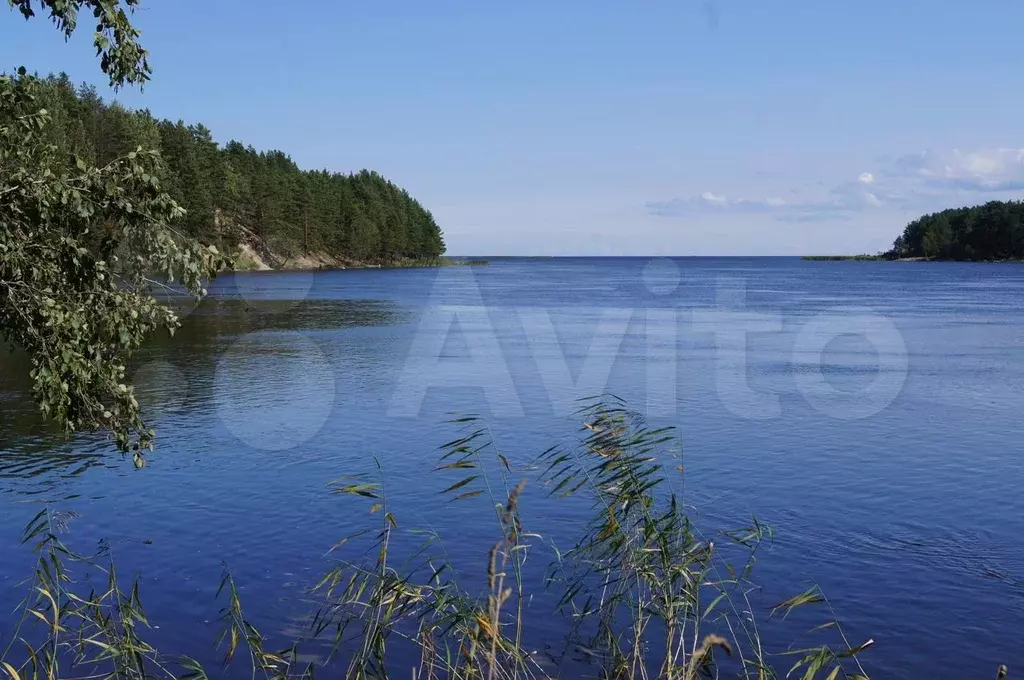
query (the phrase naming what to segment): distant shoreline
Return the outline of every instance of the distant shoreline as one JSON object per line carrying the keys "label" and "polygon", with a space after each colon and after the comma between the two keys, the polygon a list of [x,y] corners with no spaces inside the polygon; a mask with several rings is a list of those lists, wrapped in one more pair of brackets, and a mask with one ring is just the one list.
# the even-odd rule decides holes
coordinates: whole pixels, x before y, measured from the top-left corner
{"label": "distant shoreline", "polygon": [[402,269],[435,268],[454,266],[484,266],[490,263],[486,260],[472,259],[474,260],[442,259],[437,261],[400,261],[385,263],[351,262],[343,264],[318,264],[314,266],[298,266],[294,264],[273,268],[234,267],[228,270],[238,273],[272,273],[318,271],[362,270],[369,269]]}
{"label": "distant shoreline", "polygon": [[238,246],[229,269],[236,272],[256,272],[273,271],[277,272],[322,271],[353,269],[382,269],[438,267],[470,265],[477,266],[488,264],[487,260],[476,258],[441,257],[425,259],[409,258],[377,262],[338,257],[325,252],[310,252],[300,256],[283,257],[266,251],[261,253],[247,243],[243,243]]}
{"label": "distant shoreline", "polygon": [[1024,260],[1016,259],[965,259],[922,257],[910,257],[894,258],[881,255],[807,255],[799,257],[801,260],[810,261],[873,261],[896,262],[968,262],[997,264],[1002,263],[1024,263]]}

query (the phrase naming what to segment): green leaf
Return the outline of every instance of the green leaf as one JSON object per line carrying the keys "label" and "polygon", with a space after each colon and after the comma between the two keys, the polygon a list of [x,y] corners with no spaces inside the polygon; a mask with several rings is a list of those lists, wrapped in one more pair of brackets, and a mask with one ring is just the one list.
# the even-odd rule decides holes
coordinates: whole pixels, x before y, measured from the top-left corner
{"label": "green leaf", "polygon": [[2,666],[10,676],[11,680],[21,680],[21,677],[16,668],[9,663],[5,661],[0,661],[0,666]]}
{"label": "green leaf", "polygon": [[784,617],[792,610],[797,607],[820,603],[824,600],[817,586],[812,586],[811,588],[795,596],[776,605],[771,608],[771,615],[775,615],[779,611],[783,611]]}
{"label": "green leaf", "polygon": [[480,475],[472,475],[452,485],[440,493],[448,493],[459,489],[467,485],[480,477]]}

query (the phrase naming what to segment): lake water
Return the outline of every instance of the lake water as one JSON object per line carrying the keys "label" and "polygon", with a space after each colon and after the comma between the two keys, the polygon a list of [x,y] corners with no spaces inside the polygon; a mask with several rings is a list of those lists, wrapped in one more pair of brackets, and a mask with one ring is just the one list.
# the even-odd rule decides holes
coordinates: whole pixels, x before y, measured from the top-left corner
{"label": "lake water", "polygon": [[[775,528],[774,546],[759,557],[760,611],[815,582],[821,586],[852,642],[877,641],[862,659],[878,677],[991,677],[998,662],[1015,666],[1024,628],[1024,334],[1024,266],[1005,264],[806,262],[794,258],[570,259],[494,259],[485,267],[242,274],[217,279],[210,298],[187,315],[179,334],[146,347],[135,367],[140,396],[158,431],[158,448],[141,472],[92,436],[66,443],[40,422],[23,396],[25,371],[18,356],[4,358],[0,431],[0,611],[10,611],[22,595],[32,558],[16,541],[41,501],[78,512],[66,539],[84,550],[106,537],[125,572],[139,570],[156,643],[212,662],[219,604],[213,599],[224,563],[233,571],[251,618],[273,637],[300,634],[308,606],[303,594],[330,563],[326,549],[367,522],[366,505],[329,493],[330,480],[384,469],[390,507],[402,526],[430,527],[442,537],[453,561],[482,575],[496,530],[486,504],[448,503],[437,493],[453,480],[435,473],[439,446],[457,434],[450,413],[479,413],[514,470],[525,468],[550,444],[576,435],[575,399],[608,391],[625,399],[654,425],[676,426],[684,455],[686,499],[709,527],[741,522],[752,514]],[[546,498],[542,488],[528,488],[522,504],[527,527],[553,540],[571,539],[587,508]],[[558,633],[547,616],[540,638]]]}

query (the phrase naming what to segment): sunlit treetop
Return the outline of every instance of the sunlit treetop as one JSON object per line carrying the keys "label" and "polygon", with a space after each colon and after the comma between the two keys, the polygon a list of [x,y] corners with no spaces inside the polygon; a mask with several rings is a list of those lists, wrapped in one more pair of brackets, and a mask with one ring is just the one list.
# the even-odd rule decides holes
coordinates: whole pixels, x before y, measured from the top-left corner
{"label": "sunlit treetop", "polygon": [[108,75],[112,86],[117,87],[127,84],[142,84],[149,79],[151,72],[147,59],[148,54],[140,42],[140,31],[132,25],[129,15],[139,3],[138,0],[55,0],[7,0],[12,7],[17,8],[27,20],[36,16],[37,10],[48,13],[49,17],[66,38],[70,38],[87,13],[91,13],[95,23],[93,41],[102,71]]}

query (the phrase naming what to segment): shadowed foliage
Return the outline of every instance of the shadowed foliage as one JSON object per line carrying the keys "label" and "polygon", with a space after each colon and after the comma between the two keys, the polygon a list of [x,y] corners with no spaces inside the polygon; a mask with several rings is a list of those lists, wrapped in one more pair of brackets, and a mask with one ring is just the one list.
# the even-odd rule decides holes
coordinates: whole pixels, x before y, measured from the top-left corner
{"label": "shadowed foliage", "polygon": [[992,201],[983,205],[946,210],[924,216],[909,223],[902,234],[895,241],[889,257],[904,258],[911,257],[962,260],[1024,260],[1024,201]]}

